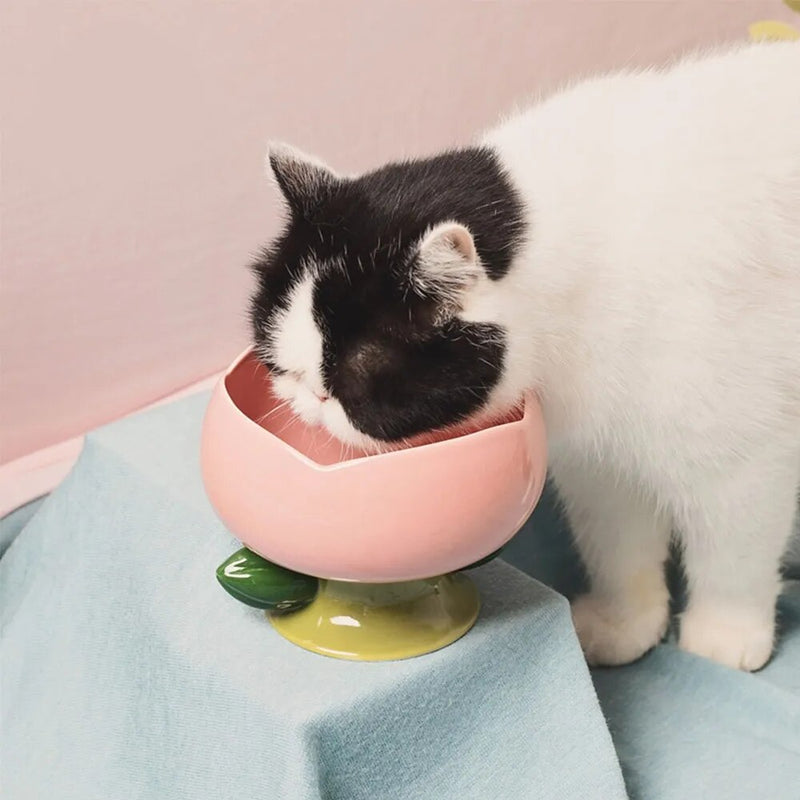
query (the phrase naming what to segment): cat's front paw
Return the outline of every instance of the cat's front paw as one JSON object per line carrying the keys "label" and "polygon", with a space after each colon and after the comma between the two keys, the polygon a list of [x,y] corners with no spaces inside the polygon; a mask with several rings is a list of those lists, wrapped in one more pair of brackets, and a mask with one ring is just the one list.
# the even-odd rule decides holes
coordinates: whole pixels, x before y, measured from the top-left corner
{"label": "cat's front paw", "polygon": [[749,671],[757,670],[766,664],[772,652],[774,643],[774,618],[772,614],[765,615],[734,608],[700,606],[689,608],[681,618],[680,627],[679,646],[684,650],[713,660],[729,667]]}
{"label": "cat's front paw", "polygon": [[588,663],[592,665],[621,665],[635,660],[642,656],[662,639],[668,625],[668,598],[665,590],[663,596],[650,603],[640,605],[614,602],[593,593],[580,596],[572,602],[572,617],[578,637]]}

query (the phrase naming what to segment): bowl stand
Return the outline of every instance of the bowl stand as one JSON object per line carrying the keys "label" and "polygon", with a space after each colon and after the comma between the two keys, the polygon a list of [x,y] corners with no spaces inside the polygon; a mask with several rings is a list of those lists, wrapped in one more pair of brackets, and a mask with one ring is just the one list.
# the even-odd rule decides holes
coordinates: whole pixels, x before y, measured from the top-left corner
{"label": "bowl stand", "polygon": [[[320,579],[284,568],[243,547],[219,566],[216,572],[218,582],[234,598],[250,606],[265,610],[274,629],[286,639],[307,650],[335,658],[366,661],[400,660],[435,651],[456,641],[474,625],[480,609],[479,593],[473,582],[461,571],[430,578],[388,583],[374,583]],[[500,551],[495,552],[464,569],[469,569],[493,559]]]}
{"label": "bowl stand", "polygon": [[479,594],[473,582],[463,573],[456,572],[441,577],[397,583],[376,584],[322,580],[316,598],[303,608],[285,613],[268,612],[271,624],[283,637],[306,650],[341,659],[368,661],[398,660],[422,655],[445,647],[461,637],[474,625],[480,608]]}

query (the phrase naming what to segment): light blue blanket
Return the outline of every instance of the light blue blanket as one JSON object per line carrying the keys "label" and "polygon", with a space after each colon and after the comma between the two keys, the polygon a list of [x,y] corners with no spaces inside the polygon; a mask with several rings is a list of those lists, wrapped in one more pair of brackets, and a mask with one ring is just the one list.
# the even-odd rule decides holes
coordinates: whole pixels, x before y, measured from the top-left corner
{"label": "light blue blanket", "polygon": [[[74,472],[38,509],[34,505],[5,520],[0,542],[13,541],[0,562],[2,617],[2,795],[10,800],[110,800],[259,797],[281,800],[515,800],[527,798],[610,800],[625,797],[622,775],[632,798],[800,798],[800,590],[791,583],[781,603],[783,639],[776,659],[758,675],[744,675],[684,654],[666,643],[636,665],[589,674],[583,663],[563,596],[499,561],[474,572],[486,603],[478,624],[463,640],[436,654],[396,664],[341,663],[301,651],[279,638],[258,612],[232,601],[214,582],[214,567],[238,547],[208,506],[198,472],[198,437],[206,396],[199,396],[119,422],[92,435]],[[580,574],[548,497],[508,550],[506,559],[562,591],[572,591]]]}

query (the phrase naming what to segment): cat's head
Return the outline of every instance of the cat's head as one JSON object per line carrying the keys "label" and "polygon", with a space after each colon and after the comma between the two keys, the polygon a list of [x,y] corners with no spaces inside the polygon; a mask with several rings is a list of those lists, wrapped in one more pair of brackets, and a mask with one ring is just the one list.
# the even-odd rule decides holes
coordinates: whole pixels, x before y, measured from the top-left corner
{"label": "cat's head", "polygon": [[323,425],[341,441],[364,448],[384,446],[498,411],[518,400],[521,389],[506,378],[508,337],[496,288],[508,272],[524,232],[522,206],[492,150],[480,148],[463,149],[427,159],[389,165],[358,177],[341,177],[320,162],[282,144],[271,147],[268,165],[289,209],[286,228],[254,265],[258,283],[250,308],[256,352],[273,374],[273,388],[307,423]]}

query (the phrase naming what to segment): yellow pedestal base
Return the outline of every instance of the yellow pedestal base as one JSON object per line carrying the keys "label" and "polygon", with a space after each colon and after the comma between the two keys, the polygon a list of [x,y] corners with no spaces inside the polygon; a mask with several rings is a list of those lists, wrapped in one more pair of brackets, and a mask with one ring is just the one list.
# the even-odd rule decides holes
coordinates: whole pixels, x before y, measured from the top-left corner
{"label": "yellow pedestal base", "polygon": [[457,640],[473,626],[478,615],[480,604],[478,592],[471,580],[460,572],[440,577],[394,584],[370,584],[322,581],[316,599],[307,607],[291,613],[269,615],[273,627],[288,640],[310,651],[336,658],[365,661],[398,660],[417,656],[437,650]]}

